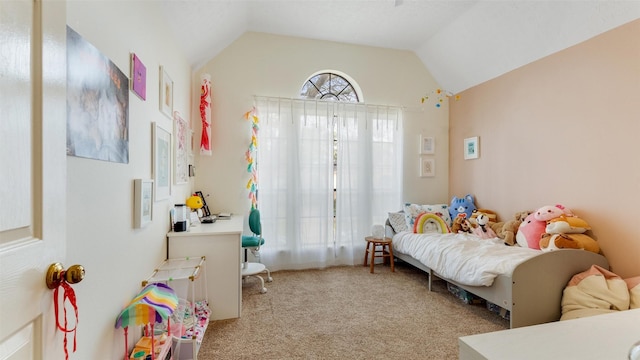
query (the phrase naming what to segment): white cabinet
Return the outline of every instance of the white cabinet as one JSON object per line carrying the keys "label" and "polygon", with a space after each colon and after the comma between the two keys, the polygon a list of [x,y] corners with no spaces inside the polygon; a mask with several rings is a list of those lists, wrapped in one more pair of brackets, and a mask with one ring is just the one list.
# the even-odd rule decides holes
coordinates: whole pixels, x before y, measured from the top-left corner
{"label": "white cabinet", "polygon": [[179,300],[178,306],[170,317],[167,324],[162,324],[170,328],[172,343],[171,349],[172,359],[179,360],[191,359],[197,360],[197,355],[203,338],[209,323],[210,313],[207,296],[206,269],[206,257],[202,256],[171,258],[164,261],[141,285],[145,286],[149,283],[163,283],[174,290]]}
{"label": "white cabinet", "polygon": [[242,289],[241,282],[241,237],[243,230],[243,216],[234,216],[227,220],[219,220],[211,224],[198,224],[183,232],[171,232],[167,234],[168,241],[167,258],[173,258],[205,256],[207,263],[206,270],[203,276],[206,282],[207,294],[211,311],[211,319],[217,320],[241,317],[241,293]]}

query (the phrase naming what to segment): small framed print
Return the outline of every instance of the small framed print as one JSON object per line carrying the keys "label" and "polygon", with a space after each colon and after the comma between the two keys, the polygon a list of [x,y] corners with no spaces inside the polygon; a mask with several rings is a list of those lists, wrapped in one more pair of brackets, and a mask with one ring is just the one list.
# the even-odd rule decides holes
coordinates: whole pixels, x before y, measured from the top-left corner
{"label": "small framed print", "polygon": [[134,182],[134,228],[143,228],[153,220],[153,180],[135,179]]}
{"label": "small framed print", "polygon": [[171,191],[171,133],[154,122],[152,130],[153,136],[153,173],[155,189],[154,188],[155,201],[170,199]]}
{"label": "small framed print", "polygon": [[420,177],[434,177],[435,175],[435,159],[431,158],[421,158],[420,161]]}
{"label": "small framed print", "polygon": [[465,138],[464,141],[464,159],[466,160],[473,159],[477,159],[479,156],[480,149],[479,148],[479,137],[472,137],[470,138]]}
{"label": "small framed print", "polygon": [[188,152],[188,136],[190,135],[190,131],[188,128],[188,123],[179,115],[178,111],[174,111],[174,126],[173,136],[174,142],[173,146],[174,156],[174,184],[184,184],[188,182],[189,173],[188,168],[189,157]]}
{"label": "small framed print", "polygon": [[166,71],[163,66],[160,66],[160,83],[159,87],[160,91],[159,98],[161,112],[169,118],[173,119],[173,81],[169,75]]}
{"label": "small framed print", "polygon": [[138,56],[134,52],[131,55],[131,78],[130,82],[132,91],[143,100],[146,100],[146,68]]}
{"label": "small framed print", "polygon": [[435,141],[434,137],[424,136],[425,135],[420,135],[419,154],[435,154]]}

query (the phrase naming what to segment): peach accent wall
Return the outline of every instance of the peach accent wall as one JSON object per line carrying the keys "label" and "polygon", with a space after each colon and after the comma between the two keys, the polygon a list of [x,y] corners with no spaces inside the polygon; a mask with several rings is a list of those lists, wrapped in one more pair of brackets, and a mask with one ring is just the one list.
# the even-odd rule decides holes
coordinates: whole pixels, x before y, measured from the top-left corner
{"label": "peach accent wall", "polygon": [[[496,210],[502,220],[509,220],[516,211],[533,210],[545,205],[563,204],[590,223],[593,235],[598,241],[614,272],[624,277],[640,275],[640,237],[639,233],[640,175],[640,49],[640,20],[636,20],[463,92],[460,101],[450,102],[450,196],[461,196],[470,193],[476,195],[476,206]],[[480,136],[480,158],[475,160],[463,160],[463,138]]]}

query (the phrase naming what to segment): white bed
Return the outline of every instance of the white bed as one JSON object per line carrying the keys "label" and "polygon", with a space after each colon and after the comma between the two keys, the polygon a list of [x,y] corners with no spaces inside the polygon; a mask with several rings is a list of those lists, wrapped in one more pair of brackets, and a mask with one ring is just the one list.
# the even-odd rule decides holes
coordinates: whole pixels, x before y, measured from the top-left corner
{"label": "white bed", "polygon": [[393,256],[429,273],[429,291],[434,276],[447,281],[503,308],[510,311],[510,327],[514,328],[560,320],[561,313],[561,300],[563,290],[573,275],[589,268],[594,264],[609,269],[608,262],[604,256],[587,251],[570,249],[547,252],[504,245],[500,239],[481,239],[472,235],[458,234],[440,234],[436,233],[418,234],[407,232],[394,233],[392,226],[387,226],[388,235],[393,236]]}

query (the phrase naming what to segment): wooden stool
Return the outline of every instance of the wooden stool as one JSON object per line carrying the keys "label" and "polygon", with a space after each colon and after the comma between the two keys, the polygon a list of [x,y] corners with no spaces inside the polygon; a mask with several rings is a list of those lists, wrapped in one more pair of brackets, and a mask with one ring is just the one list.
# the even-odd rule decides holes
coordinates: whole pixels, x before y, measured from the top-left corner
{"label": "wooden stool", "polygon": [[367,266],[368,260],[370,256],[370,273],[374,273],[374,259],[378,257],[383,257],[383,264],[390,263],[391,271],[394,272],[394,264],[392,243],[392,239],[387,237],[379,239],[374,238],[370,236],[365,238],[366,242],[366,249],[364,259],[364,265],[362,266]]}

